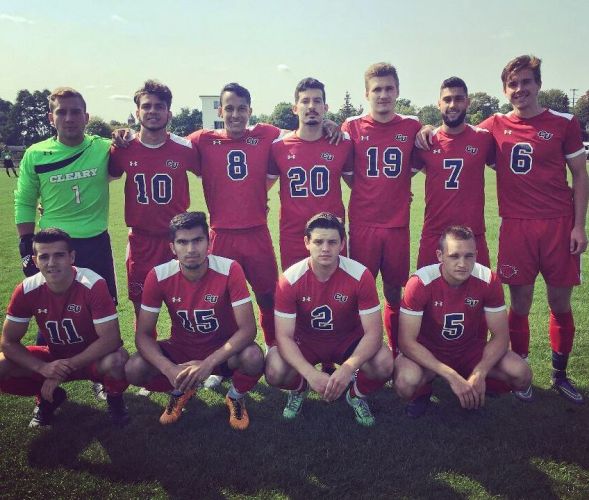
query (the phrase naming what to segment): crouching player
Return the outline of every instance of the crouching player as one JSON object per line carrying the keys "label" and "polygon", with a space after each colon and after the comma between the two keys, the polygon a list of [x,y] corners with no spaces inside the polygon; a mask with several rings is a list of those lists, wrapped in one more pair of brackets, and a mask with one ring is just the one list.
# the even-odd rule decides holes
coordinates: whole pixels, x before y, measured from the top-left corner
{"label": "crouching player", "polygon": [[[137,353],[132,356],[126,366],[126,372],[129,382],[152,391],[171,391],[168,405],[160,418],[162,424],[174,423],[179,419],[183,408],[200,384],[212,374],[232,377],[233,382],[225,399],[230,411],[230,426],[241,431],[249,426],[249,419],[244,400],[245,393],[254,387],[262,374],[264,361],[262,351],[254,342],[256,330],[251,300],[242,268],[236,261],[208,254],[209,244],[209,229],[204,212],[187,212],[175,216],[170,223],[170,247],[176,258],[152,269],[146,278],[136,333]],[[155,329],[162,302],[167,306],[172,325],[170,338],[159,342],[150,335]]]}
{"label": "crouching player", "polygon": [[[356,421],[361,425],[370,426],[374,424],[374,418],[364,398],[370,393],[382,387],[393,371],[393,355],[383,344],[380,304],[373,276],[366,267],[351,259],[339,255],[345,244],[345,231],[342,223],[334,214],[320,213],[311,218],[306,224],[304,242],[311,256],[289,267],[280,278],[276,291],[275,314],[277,347],[271,348],[267,356],[265,377],[270,385],[289,390],[287,404],[283,412],[283,418],[292,419],[298,415],[309,387],[329,402],[338,399],[348,387],[356,372],[358,373],[353,384],[346,392],[346,401],[354,409]],[[330,375],[315,368],[317,363],[335,363],[341,365]]]}
{"label": "crouching player", "polygon": [[[8,308],[0,345],[0,391],[17,395],[38,397],[29,427],[47,427],[51,425],[54,412],[66,400],[67,394],[60,384],[73,380],[91,380],[103,384],[107,394],[108,409],[113,423],[124,426],[129,419],[122,395],[128,384],[125,379],[124,370],[128,355],[122,346],[116,309],[105,280],[89,269],[73,267],[75,254],[69,234],[56,228],[49,228],[39,231],[33,238],[33,260],[40,272],[24,280],[14,291]],[[25,346],[21,343],[33,315],[47,346]]]}
{"label": "crouching player", "polygon": [[[509,341],[508,321],[501,283],[490,269],[476,262],[475,236],[469,228],[462,226],[450,226],[441,236],[437,253],[439,263],[421,268],[408,280],[401,306],[399,343],[402,356],[397,357],[394,379],[396,390],[401,397],[410,400],[405,412],[412,417],[419,417],[428,409],[431,393],[431,382],[437,375],[446,380],[464,409],[479,409],[484,403],[487,377],[502,381],[515,391],[524,390],[530,386],[532,375],[528,364],[508,349]],[[480,324],[484,316],[491,334],[489,341],[481,332]]]}

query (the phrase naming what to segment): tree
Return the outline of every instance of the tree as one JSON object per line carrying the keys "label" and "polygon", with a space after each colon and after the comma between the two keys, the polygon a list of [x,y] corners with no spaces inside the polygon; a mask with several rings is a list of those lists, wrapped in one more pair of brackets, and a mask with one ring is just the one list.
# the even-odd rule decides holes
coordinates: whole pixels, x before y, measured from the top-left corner
{"label": "tree", "polygon": [[499,111],[500,113],[505,114],[509,113],[513,108],[511,104],[509,103],[505,103],[500,106]]}
{"label": "tree", "polygon": [[10,101],[7,101],[0,98],[0,142],[5,143],[6,129],[8,121],[8,117],[11,109],[13,105]]}
{"label": "tree", "polygon": [[6,143],[15,145],[19,144],[30,145],[45,139],[51,136],[53,132],[47,117],[48,109],[49,111],[47,98],[50,94],[49,90],[37,91],[31,92],[25,89],[18,92],[16,100],[14,104],[9,111],[5,131],[5,137]]}
{"label": "tree", "polygon": [[577,100],[574,110],[574,113],[580,121],[581,127],[586,133],[589,126],[589,90]]}
{"label": "tree", "polygon": [[169,126],[170,132],[183,137],[187,136],[194,131],[202,128],[202,112],[197,109],[190,110],[188,107],[183,107],[178,115],[172,117]]}
{"label": "tree", "polygon": [[555,111],[567,113],[569,112],[569,100],[567,95],[562,91],[558,89],[550,89],[545,91],[541,90],[538,95],[539,104],[544,107],[549,108]]}
{"label": "tree", "polygon": [[298,129],[298,117],[292,113],[292,106],[290,103],[282,102],[276,105],[272,113],[269,118],[269,123],[278,127],[282,129],[293,130]]}
{"label": "tree", "polygon": [[442,121],[441,117],[440,112],[437,106],[433,105],[426,105],[420,109],[417,115],[421,123],[425,125],[426,124],[437,126],[441,125]]}
{"label": "tree", "polygon": [[257,115],[251,115],[249,121],[250,125],[254,125],[258,123],[269,123],[269,121],[270,117],[266,114],[261,113],[263,114]]}
{"label": "tree", "polygon": [[335,119],[334,121],[341,125],[349,117],[361,115],[363,111],[363,107],[361,106],[357,108],[352,105],[350,95],[348,91],[346,91],[344,100],[344,104],[342,106],[335,115]]}
{"label": "tree", "polygon": [[402,115],[417,116],[418,113],[414,105],[412,105],[410,99],[400,98],[396,100],[395,112]]}
{"label": "tree", "polygon": [[499,111],[499,99],[484,92],[469,93],[470,105],[467,114],[467,122],[476,125],[488,117]]}
{"label": "tree", "polygon": [[107,123],[101,118],[96,116],[90,118],[86,127],[86,133],[92,135],[96,135],[107,138],[111,138],[112,130],[111,126]]}

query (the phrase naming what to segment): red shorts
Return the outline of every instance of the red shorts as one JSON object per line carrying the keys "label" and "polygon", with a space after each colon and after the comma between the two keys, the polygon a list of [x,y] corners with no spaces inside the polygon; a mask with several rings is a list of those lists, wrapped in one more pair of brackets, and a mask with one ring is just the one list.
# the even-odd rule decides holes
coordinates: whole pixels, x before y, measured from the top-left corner
{"label": "red shorts", "polygon": [[[309,252],[306,248],[304,242],[304,234],[297,235],[293,235],[281,233],[280,236],[280,247],[281,267],[283,271],[287,269],[294,264],[309,257]],[[340,254],[347,257],[347,250],[345,246]]]}
{"label": "red shorts", "polygon": [[[170,340],[165,340],[157,342],[164,355],[169,359],[176,364],[180,364],[191,361],[198,360],[203,360],[220,347],[217,345],[210,345],[201,349],[198,353],[189,353],[183,348],[173,344]],[[217,375],[221,375],[225,377],[231,377],[232,373],[227,364],[227,362],[223,362],[215,367],[212,373]]]}
{"label": "red shorts", "polygon": [[132,229],[129,230],[126,260],[126,264],[128,285],[128,295],[130,300],[134,302],[141,302],[141,298],[144,284],[148,272],[154,267],[169,261],[175,257],[170,248],[168,237],[161,235],[151,235]]}
{"label": "red shorts", "polygon": [[349,246],[351,258],[358,261],[367,267],[376,279],[380,269],[383,282],[393,286],[404,286],[409,276],[410,233],[408,227],[386,228],[352,226],[350,230]]}
{"label": "red shorts", "polygon": [[[98,362],[96,361],[85,367],[72,372],[68,377],[66,381],[83,380],[91,380],[95,382],[103,382],[103,375],[99,374],[97,367]],[[47,346],[26,346],[27,350],[36,358],[46,363],[47,363],[60,359],[51,354]],[[44,380],[44,377],[39,374],[34,372],[31,378],[38,380]]]}
{"label": "red shorts", "polygon": [[235,260],[242,266],[246,277],[256,295],[274,294],[278,276],[277,266],[271,237],[267,226],[258,226],[253,228],[228,230],[224,229],[210,230],[210,238],[211,242],[210,253]]}
{"label": "red shorts", "polygon": [[551,219],[502,219],[499,238],[499,249],[497,271],[502,282],[509,285],[530,285],[534,283],[537,275],[540,271],[548,285],[556,287],[571,287],[580,284],[580,255],[571,255],[569,248],[570,242],[570,235],[573,225],[573,216]]}
{"label": "red shorts", "polygon": [[341,364],[349,358],[362,338],[355,333],[344,338],[338,342],[310,342],[303,339],[296,339],[297,344],[304,357],[310,364],[315,365],[321,362]]}
{"label": "red shorts", "polygon": [[[436,252],[441,234],[422,234],[421,236],[417,264],[417,269],[418,269],[431,264],[436,264],[439,262],[437,257]],[[490,260],[488,247],[486,241],[485,234],[475,235],[477,251],[477,262],[485,266],[490,268]]]}
{"label": "red shorts", "polygon": [[479,345],[467,350],[462,350],[451,356],[445,355],[441,355],[433,350],[431,352],[439,361],[449,366],[457,372],[464,378],[467,379],[470,375],[477,364],[481,361],[485,345]]}

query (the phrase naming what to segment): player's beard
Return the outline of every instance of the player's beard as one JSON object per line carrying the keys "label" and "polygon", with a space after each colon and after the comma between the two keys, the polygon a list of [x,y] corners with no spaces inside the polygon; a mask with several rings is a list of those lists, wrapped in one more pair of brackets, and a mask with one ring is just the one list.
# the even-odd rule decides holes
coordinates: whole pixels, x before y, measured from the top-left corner
{"label": "player's beard", "polygon": [[167,121],[162,125],[164,126],[151,126],[147,123],[146,122],[148,121],[143,121],[139,120],[141,127],[152,132],[158,132],[158,131],[166,129],[167,125],[168,125],[168,121]]}
{"label": "player's beard", "polygon": [[444,123],[447,127],[453,128],[457,127],[463,123],[465,119],[466,115],[466,110],[465,110],[453,120],[450,120],[446,114],[442,113],[442,119]]}

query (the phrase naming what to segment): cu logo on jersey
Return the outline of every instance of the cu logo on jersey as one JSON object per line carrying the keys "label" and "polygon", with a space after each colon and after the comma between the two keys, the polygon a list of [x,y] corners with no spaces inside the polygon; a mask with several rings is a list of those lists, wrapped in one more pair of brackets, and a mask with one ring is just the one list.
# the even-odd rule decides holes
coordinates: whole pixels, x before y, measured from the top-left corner
{"label": "cu logo on jersey", "polygon": [[465,149],[465,151],[473,155],[476,155],[478,151],[478,148],[474,147],[470,145],[467,145]]}
{"label": "cu logo on jersey", "polygon": [[553,136],[553,134],[544,130],[540,130],[537,135],[542,139],[546,141],[550,140]]}
{"label": "cu logo on jersey", "polygon": [[400,142],[407,142],[409,136],[401,134],[397,134],[394,139]]}
{"label": "cu logo on jersey", "polygon": [[67,307],[67,311],[69,312],[80,313],[81,311],[81,306],[74,304],[69,304]]}
{"label": "cu logo on jersey", "polygon": [[206,294],[204,298],[205,301],[213,304],[217,303],[218,299],[218,296],[211,294]]}
{"label": "cu logo on jersey", "polygon": [[172,169],[177,169],[179,166],[179,162],[178,162],[171,160],[166,160],[165,165],[165,166]]}
{"label": "cu logo on jersey", "polygon": [[336,294],[335,292],[334,299],[337,301],[343,303],[347,302],[347,301],[349,297],[339,292],[337,292]]}
{"label": "cu logo on jersey", "polygon": [[326,160],[327,161],[331,161],[334,159],[334,155],[331,153],[325,152],[320,154],[321,158]]}
{"label": "cu logo on jersey", "polygon": [[468,297],[465,300],[465,304],[472,308],[476,307],[480,301],[477,299],[475,299]]}
{"label": "cu logo on jersey", "polygon": [[251,137],[249,137],[246,139],[246,143],[249,145],[251,145],[255,146],[259,143],[259,139]]}

